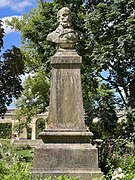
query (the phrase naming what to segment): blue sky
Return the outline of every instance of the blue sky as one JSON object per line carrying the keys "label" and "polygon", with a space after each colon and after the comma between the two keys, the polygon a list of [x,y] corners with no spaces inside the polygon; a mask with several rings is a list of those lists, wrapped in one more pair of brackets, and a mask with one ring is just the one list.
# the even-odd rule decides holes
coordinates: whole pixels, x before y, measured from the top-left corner
{"label": "blue sky", "polygon": [[[31,8],[36,7],[36,0],[0,0],[0,19],[4,22],[8,19],[9,20],[14,16],[16,16],[21,17],[23,13],[27,13]],[[20,44],[20,33],[10,29],[11,28],[7,27],[5,23],[3,25],[5,31],[4,42],[4,47],[3,51],[9,48],[11,48],[11,45],[14,45],[18,47]]]}
{"label": "blue sky", "polygon": [[[3,53],[6,49],[10,49],[12,45],[14,45],[18,47],[20,46],[20,33],[13,30],[6,26],[4,22],[8,19],[9,20],[14,16],[16,16],[21,17],[23,13],[25,13],[29,12],[30,9],[36,7],[37,1],[38,0],[0,0],[0,18],[3,22],[4,32],[5,30],[4,43],[4,48],[2,50]],[[10,107],[11,108],[15,108],[15,106],[13,102]]]}

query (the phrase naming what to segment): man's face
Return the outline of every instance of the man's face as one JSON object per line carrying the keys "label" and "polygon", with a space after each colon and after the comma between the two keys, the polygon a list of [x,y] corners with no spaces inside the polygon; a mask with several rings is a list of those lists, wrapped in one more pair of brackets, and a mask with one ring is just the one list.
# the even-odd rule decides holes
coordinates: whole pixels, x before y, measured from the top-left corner
{"label": "man's face", "polygon": [[69,12],[65,10],[66,11],[61,11],[60,13],[59,20],[61,26],[62,24],[63,28],[66,28],[71,27],[71,16]]}

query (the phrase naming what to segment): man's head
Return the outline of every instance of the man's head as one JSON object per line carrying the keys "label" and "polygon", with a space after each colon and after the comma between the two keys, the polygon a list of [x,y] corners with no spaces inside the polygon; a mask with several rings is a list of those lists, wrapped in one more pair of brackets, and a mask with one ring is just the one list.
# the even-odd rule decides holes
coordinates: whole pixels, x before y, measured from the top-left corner
{"label": "man's head", "polygon": [[57,15],[58,21],[60,24],[61,26],[62,24],[63,28],[67,28],[71,27],[71,12],[69,8],[65,7],[64,7],[58,11]]}

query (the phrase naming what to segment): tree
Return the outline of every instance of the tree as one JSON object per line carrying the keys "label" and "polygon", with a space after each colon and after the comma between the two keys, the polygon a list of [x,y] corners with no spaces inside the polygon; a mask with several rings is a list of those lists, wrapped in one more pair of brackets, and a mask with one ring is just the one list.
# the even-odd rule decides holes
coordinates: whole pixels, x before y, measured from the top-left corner
{"label": "tree", "polygon": [[[132,91],[132,87],[134,86],[135,56],[135,46],[134,23],[135,23],[134,16],[134,0],[112,0],[110,1],[100,1],[100,3],[94,3],[94,10],[89,12],[86,16],[86,27],[89,33],[88,35],[89,37],[88,48],[93,49],[90,58],[93,64],[92,68],[95,74],[110,84],[119,94],[121,99],[124,106],[131,106],[133,109],[135,100]],[[100,73],[104,70],[108,72],[108,76],[106,78]],[[124,97],[122,93],[122,92],[124,92]]]}
{"label": "tree", "polygon": [[[20,75],[22,75],[24,71],[24,61],[25,59],[20,50],[20,49],[14,46],[12,46],[12,48],[7,50],[1,55],[0,64],[0,115],[3,119],[5,114],[7,110],[7,106],[8,106],[12,103],[13,99],[14,98],[18,98],[23,88],[22,88]],[[4,29],[2,28],[2,24],[0,20],[0,50],[3,46],[3,39],[2,39],[4,36]]]}
{"label": "tree", "polygon": [[[86,23],[85,23],[88,33],[89,31],[88,37],[89,39],[87,44],[87,48],[92,50],[90,57],[90,61],[93,65],[92,70],[95,75],[110,84],[113,89],[119,94],[118,102],[120,102],[122,106],[127,109],[127,121],[125,129],[126,135],[129,137],[135,138],[134,132],[135,124],[134,110],[135,106],[134,86],[135,78],[134,74],[135,70],[135,37],[134,28],[135,20],[134,15],[135,17],[134,10],[135,6],[133,0],[112,0],[108,1],[94,1],[96,2],[88,1],[87,6],[92,4],[92,9],[90,9],[86,16]],[[101,72],[106,70],[108,75],[105,77]],[[129,109],[131,108],[133,113]]]}
{"label": "tree", "polygon": [[[29,78],[26,81],[24,85],[24,93],[18,102],[18,107],[20,107],[20,113],[24,115],[29,119],[38,112],[43,112],[48,104],[49,84],[50,72],[50,68],[49,57],[53,55],[55,53],[56,49],[55,45],[46,41],[46,38],[50,31],[53,31],[57,26],[56,14],[58,10],[58,7],[62,7],[59,2],[52,3],[48,3],[41,1],[42,2],[38,4],[38,8],[36,9],[31,10],[28,14],[23,14],[23,19],[19,20],[17,18],[13,18],[12,21],[7,23],[16,29],[21,31],[22,35],[22,50],[26,58],[25,65],[25,72],[29,74]],[[39,90],[38,86],[43,87],[44,87],[46,92],[43,93],[41,99],[39,95],[33,104],[32,101],[33,103],[33,98],[37,95],[35,94],[39,94]],[[30,92],[27,92],[30,88],[26,88],[31,81],[32,81],[33,87],[32,86],[31,89],[35,88],[37,92],[32,93],[29,97]],[[44,84],[40,81],[39,80],[37,85],[37,83],[36,77],[40,75],[41,79],[44,79]],[[28,109],[33,105],[33,110]],[[25,108],[24,109],[23,103],[25,103]],[[43,100],[44,102],[44,106],[42,106],[43,104]],[[36,106],[36,103],[38,108],[37,110]],[[27,101],[27,105],[25,102]]]}
{"label": "tree", "polygon": [[3,46],[3,41],[4,33],[4,29],[2,27],[2,21],[0,19],[0,51]]}
{"label": "tree", "polygon": [[[102,0],[92,1],[94,0],[78,1],[69,0],[71,1],[62,0],[60,1],[55,0],[51,3],[43,2],[38,4],[38,8],[23,16],[23,19],[19,20],[15,19],[9,24],[22,32],[23,46],[23,50],[26,57],[26,71],[32,73],[40,72],[40,70],[44,70],[45,76],[50,77],[49,57],[55,53],[55,45],[47,42],[46,39],[47,34],[57,28],[56,13],[62,6],[69,6],[73,14],[73,24],[74,28],[84,33],[85,35],[85,40],[77,44],[76,48],[78,52],[83,58],[82,76],[84,103],[85,109],[90,109],[89,117],[93,117],[97,116],[95,112],[97,103],[95,103],[97,100],[100,107],[104,101],[104,108],[99,108],[99,111],[102,118],[105,113],[105,108],[110,114],[110,118],[115,118],[114,106],[114,102],[120,105],[127,108],[129,107],[134,108],[135,97],[133,92],[134,86],[134,73],[135,67],[134,54],[135,50],[134,31],[134,0],[112,0],[106,1]],[[101,86],[106,92],[107,98],[103,98],[102,93],[99,92],[99,96],[95,101],[95,99]],[[110,88],[114,90],[117,94],[117,103],[110,92],[109,95]],[[100,80],[101,80],[106,84],[106,88],[102,86]]]}
{"label": "tree", "polygon": [[[19,119],[21,114],[22,115],[26,117],[28,123],[30,121],[31,117],[37,114],[38,113],[43,112],[45,111],[47,106],[48,106],[49,92],[50,66],[49,61],[49,57],[54,54],[55,50],[55,45],[51,44],[51,45],[47,42],[46,41],[46,37],[49,32],[50,28],[54,29],[53,25],[56,24],[56,18],[52,18],[55,17],[54,12],[56,12],[56,8],[51,4],[53,3],[47,3],[41,4],[39,2],[37,10],[35,9],[31,10],[28,14],[24,14],[23,18],[24,19],[20,21],[16,18],[13,19],[11,23],[9,21],[9,24],[13,24],[14,28],[15,28],[21,31],[22,35],[22,50],[26,58],[25,65],[25,72],[28,76],[28,77],[24,83],[24,90],[22,95],[17,104],[18,109],[20,110],[17,112],[17,116]],[[44,9],[43,11],[43,7],[44,5]]]}
{"label": "tree", "polygon": [[[29,75],[25,82],[24,83],[23,87],[24,89],[21,96],[18,100],[17,107],[18,109],[16,115],[17,119],[21,120],[22,114],[25,118],[26,116],[26,121],[28,124],[31,120],[32,116],[39,114],[45,111],[46,107],[48,106],[49,100],[49,82],[48,84],[49,79],[44,75],[46,75],[44,71],[43,70],[41,71],[36,73],[35,75],[31,76]],[[19,121],[22,123],[24,122]]]}

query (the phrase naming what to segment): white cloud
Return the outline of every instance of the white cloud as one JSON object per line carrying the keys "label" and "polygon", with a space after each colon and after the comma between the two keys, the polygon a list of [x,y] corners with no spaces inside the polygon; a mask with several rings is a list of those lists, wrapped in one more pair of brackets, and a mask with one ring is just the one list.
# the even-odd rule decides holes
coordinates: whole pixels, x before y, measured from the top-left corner
{"label": "white cloud", "polygon": [[8,6],[9,6],[10,2],[10,0],[4,0],[0,1],[0,8],[2,8]]}
{"label": "white cloud", "polygon": [[13,17],[16,17],[20,19],[22,17],[20,16],[11,16],[7,17],[4,17],[1,19],[3,23],[4,32],[7,34],[14,32],[15,32],[15,29],[12,29],[8,26],[7,25],[5,21],[7,20],[11,21]]}
{"label": "white cloud", "polygon": [[33,0],[21,0],[23,1],[17,0],[0,0],[0,8],[8,7],[9,8],[13,10],[20,11],[18,12],[25,10],[23,9],[29,6],[32,6],[33,2]]}

